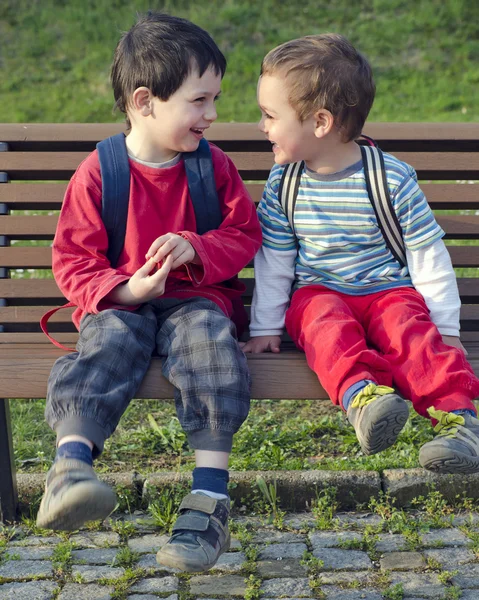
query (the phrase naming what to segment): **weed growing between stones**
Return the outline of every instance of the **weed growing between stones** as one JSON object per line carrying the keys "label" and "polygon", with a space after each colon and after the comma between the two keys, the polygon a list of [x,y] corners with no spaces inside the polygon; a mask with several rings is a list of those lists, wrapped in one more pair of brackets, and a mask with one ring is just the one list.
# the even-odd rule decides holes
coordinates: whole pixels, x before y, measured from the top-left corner
{"label": "weed growing between stones", "polygon": [[339,505],[336,498],[337,494],[337,489],[334,487],[327,487],[316,493],[316,498],[312,503],[311,510],[315,518],[315,528],[319,530],[335,529],[338,525],[337,521],[334,520],[334,516],[337,510]]}
{"label": "weed growing between stones", "polygon": [[399,583],[383,591],[383,595],[384,599],[391,600],[403,600],[404,596],[404,592],[403,585]]}

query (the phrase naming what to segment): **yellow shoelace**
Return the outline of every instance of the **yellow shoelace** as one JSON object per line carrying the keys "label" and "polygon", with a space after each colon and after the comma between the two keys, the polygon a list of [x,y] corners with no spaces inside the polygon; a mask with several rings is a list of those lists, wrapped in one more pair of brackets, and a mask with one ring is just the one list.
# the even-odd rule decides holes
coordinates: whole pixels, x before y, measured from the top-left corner
{"label": "yellow shoelace", "polygon": [[392,393],[394,393],[394,389],[386,386],[378,386],[374,383],[370,383],[357,394],[354,398],[351,404],[351,408],[360,408],[365,406],[369,404],[375,400],[380,396]]}
{"label": "yellow shoelace", "polygon": [[432,407],[426,409],[430,417],[438,421],[433,430],[440,435],[450,437],[455,437],[459,425],[463,426],[465,424],[465,420],[461,415],[438,410]]}

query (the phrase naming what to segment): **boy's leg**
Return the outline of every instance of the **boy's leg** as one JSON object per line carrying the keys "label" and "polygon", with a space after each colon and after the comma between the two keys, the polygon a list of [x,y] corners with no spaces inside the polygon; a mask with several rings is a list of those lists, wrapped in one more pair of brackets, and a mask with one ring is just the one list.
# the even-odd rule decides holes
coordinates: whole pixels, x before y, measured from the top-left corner
{"label": "boy's leg", "polygon": [[40,527],[63,530],[78,529],[85,521],[105,518],[113,510],[116,501],[114,493],[106,484],[99,482],[92,468],[92,459],[101,453],[105,441],[114,431],[122,415],[138,388],[148,367],[155,344],[156,318],[151,308],[145,307],[136,312],[108,310],[95,315],[88,315],[82,320],[77,352],[61,357],[54,365],[49,379],[46,412],[48,424],[57,432],[58,447],[56,459],[47,476],[46,491],[39,510],[37,522]]}
{"label": "boy's leg", "polygon": [[[479,381],[475,376],[463,352],[443,343],[441,335],[430,318],[428,309],[422,296],[414,289],[402,288],[387,293],[370,306],[366,324],[369,337],[384,355],[385,359],[390,363],[394,381],[399,391],[410,398],[416,411],[423,416],[438,421],[437,431],[441,434],[421,449],[420,458],[421,465],[429,469],[446,473],[479,471],[479,422],[475,418],[476,410],[472,401],[479,393]],[[466,411],[466,415],[455,415],[456,411]]]}
{"label": "boy's leg", "polygon": [[377,351],[367,346],[365,332],[361,323],[363,311],[369,300],[367,296],[359,297],[346,296],[319,286],[308,286],[297,291],[293,296],[286,318],[286,327],[295,344],[305,352],[308,364],[315,373],[334,404],[341,404],[355,429],[364,454],[373,454],[383,450],[393,444],[408,418],[407,404],[390,387],[392,380],[389,365]]}
{"label": "boy's leg", "polygon": [[250,401],[250,379],[246,359],[236,339],[234,325],[214,303],[206,299],[194,298],[187,301],[158,301],[159,327],[156,347],[163,359],[163,372],[175,387],[175,396],[178,418],[196,455],[196,467],[193,473],[193,490],[182,501],[171,539],[158,553],[158,562],[187,571],[202,571],[212,568],[221,554],[229,548],[230,538],[228,527],[230,504],[227,492],[229,454],[231,450],[233,434],[238,430],[248,414]]}

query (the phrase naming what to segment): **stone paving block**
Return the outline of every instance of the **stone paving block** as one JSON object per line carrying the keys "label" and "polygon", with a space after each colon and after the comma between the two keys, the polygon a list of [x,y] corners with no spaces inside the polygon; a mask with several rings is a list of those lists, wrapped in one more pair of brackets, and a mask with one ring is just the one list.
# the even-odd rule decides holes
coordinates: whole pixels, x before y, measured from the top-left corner
{"label": "stone paving block", "polygon": [[239,575],[221,575],[217,576],[211,575],[201,575],[190,578],[190,590],[191,594],[205,595],[209,594],[213,596],[224,596],[228,598],[232,596],[238,596],[242,597],[245,593],[246,589],[245,578]]}
{"label": "stone paving block", "polygon": [[275,597],[296,596],[309,598],[314,597],[314,594],[310,587],[308,578],[279,578],[267,580],[262,582],[260,590],[263,595],[267,595]]}
{"label": "stone paving block", "polygon": [[87,583],[92,583],[104,578],[112,579],[121,577],[125,571],[123,568],[106,566],[79,565],[81,566],[72,566],[72,574],[74,578],[81,576],[81,581]]}
{"label": "stone paving block", "polygon": [[57,600],[111,600],[114,590],[114,586],[86,585],[74,583],[67,583],[64,587]]}
{"label": "stone paving block", "polygon": [[242,552],[227,552],[220,556],[214,568],[217,571],[233,573],[240,571],[244,562],[246,561],[246,555]]}
{"label": "stone paving block", "polygon": [[[158,596],[154,596],[149,594],[145,595],[141,594],[134,594],[128,596],[128,600],[158,600]],[[179,598],[177,594],[173,594],[166,597],[162,597],[162,600],[179,600]]]}
{"label": "stone paving block", "polygon": [[[479,564],[469,564],[467,565],[455,567],[458,573],[452,580],[453,585],[456,585],[464,589],[479,589]],[[479,599],[479,594],[477,591],[476,593]]]}
{"label": "stone paving block", "polygon": [[308,549],[305,543],[293,543],[295,544],[278,543],[259,549],[258,560],[274,560],[286,558],[301,558]]}
{"label": "stone paving block", "polygon": [[288,532],[270,531],[261,531],[256,534],[253,538],[253,542],[257,544],[278,543],[305,543],[305,535]]}
{"label": "stone paving block", "polygon": [[160,535],[148,534],[141,537],[130,538],[128,541],[128,545],[130,548],[132,550],[139,553],[155,553],[168,541],[169,537],[168,535]]}
{"label": "stone paving block", "polygon": [[157,577],[144,579],[134,584],[130,589],[131,592],[142,593],[159,593],[174,592],[178,590],[179,582],[177,577],[171,576],[167,576],[162,578]]}
{"label": "stone paving block", "polygon": [[330,548],[323,549],[320,548],[313,550],[313,555],[324,563],[321,569],[325,571],[334,570],[363,570],[371,568],[373,566],[371,561],[366,552],[355,550],[346,550]]}
{"label": "stone paving block", "polygon": [[288,529],[298,530],[309,530],[314,527],[315,519],[310,515],[293,514],[284,517],[284,523]]}
{"label": "stone paving block", "polygon": [[380,566],[382,570],[400,571],[404,571],[424,568],[426,566],[426,562],[422,554],[417,552],[392,552],[384,555],[380,560]]}
{"label": "stone paving block", "polygon": [[442,599],[444,596],[445,588],[439,581],[436,573],[424,573],[418,574],[413,572],[403,573],[396,572],[391,575],[391,586],[401,583],[405,594],[405,598],[418,597],[432,599]]}
{"label": "stone paving block", "polygon": [[300,564],[300,560],[296,559],[283,559],[280,561],[276,560],[262,561],[257,562],[257,567],[260,577],[265,579],[283,577],[303,577],[307,576],[307,568]]}
{"label": "stone paving block", "polygon": [[467,591],[463,591],[460,600],[478,600],[478,596],[477,591],[469,590],[465,590]]}
{"label": "stone paving block", "polygon": [[72,553],[73,563],[76,564],[103,565],[113,565],[115,559],[118,552],[118,548],[99,548],[101,549],[96,549],[74,550]]}
{"label": "stone paving block", "polygon": [[373,581],[373,573],[369,571],[358,571],[350,572],[346,571],[340,572],[334,572],[330,571],[328,572],[321,572],[320,576],[322,584],[327,585],[337,585],[352,584],[358,582],[362,585],[366,585]]}
{"label": "stone paving block", "polygon": [[29,536],[22,539],[15,539],[8,544],[11,546],[21,546],[25,547],[36,546],[54,546],[61,542],[61,538],[54,536],[45,537],[39,536]]}
{"label": "stone paving block", "polygon": [[391,534],[387,533],[385,534],[379,534],[375,546],[376,552],[394,552],[404,550],[406,550],[406,541],[403,535],[399,534]]}
{"label": "stone paving block", "polygon": [[331,586],[322,586],[321,589],[325,594],[327,599],[338,600],[382,600],[383,597],[381,593],[375,590],[364,589],[360,590],[346,590]]}
{"label": "stone paving block", "polygon": [[139,559],[138,563],[135,565],[137,568],[141,568],[149,570],[159,571],[172,574],[180,572],[181,570],[159,564],[156,559],[156,554],[142,554]]}
{"label": "stone paving block", "polygon": [[7,579],[17,580],[34,578],[45,578],[53,575],[51,561],[36,560],[32,561],[22,560],[10,560],[0,565],[0,577],[3,577]]}
{"label": "stone paving block", "polygon": [[441,542],[442,547],[449,547],[464,546],[470,542],[469,538],[461,531],[457,529],[441,529],[437,530],[432,530],[426,533],[422,534],[421,538],[424,546],[433,546]]}
{"label": "stone paving block", "polygon": [[241,542],[236,538],[231,536],[230,551],[238,551],[242,549],[242,547]]}
{"label": "stone paving block", "polygon": [[84,531],[70,536],[69,541],[75,544],[78,549],[85,548],[106,548],[119,546],[121,541],[119,534],[109,531],[90,532]]}
{"label": "stone paving block", "polygon": [[0,585],[0,600],[51,600],[52,596],[59,586],[55,583],[50,581],[37,581],[33,582],[9,583]]}
{"label": "stone paving block", "polygon": [[31,547],[21,547],[15,546],[13,547],[7,546],[6,553],[11,556],[15,556],[17,560],[46,560],[50,559],[53,553],[53,546],[49,547],[39,547],[35,546]]}
{"label": "stone paving block", "polygon": [[368,527],[377,527],[383,524],[384,520],[378,515],[367,513],[358,513],[348,512],[346,513],[338,513],[335,515],[335,519],[341,527],[347,527],[355,529],[362,530]]}
{"label": "stone paving block", "polygon": [[341,543],[356,541],[360,542],[364,537],[361,533],[350,531],[337,532],[325,531],[321,531],[323,532],[311,533],[309,537],[313,549],[322,548],[327,548],[340,547]]}
{"label": "stone paving block", "polygon": [[440,563],[443,568],[449,570],[457,567],[458,565],[465,564],[475,561],[476,558],[474,553],[470,549],[462,547],[463,548],[446,548],[430,550],[425,550],[424,553],[426,559],[431,558]]}

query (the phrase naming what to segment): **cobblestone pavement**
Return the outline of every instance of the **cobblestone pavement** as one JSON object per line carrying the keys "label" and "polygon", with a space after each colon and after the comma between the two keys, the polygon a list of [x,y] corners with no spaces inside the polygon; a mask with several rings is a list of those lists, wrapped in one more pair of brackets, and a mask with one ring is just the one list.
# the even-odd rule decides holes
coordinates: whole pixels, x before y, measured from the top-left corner
{"label": "cobblestone pavement", "polygon": [[[68,535],[35,535],[24,525],[0,529],[0,600],[107,600],[111,599],[152,600],[163,598],[170,600],[232,600],[236,598],[297,600],[301,598],[324,598],[338,600],[420,599],[479,600],[479,515],[471,513],[444,519],[445,528],[403,527],[370,513],[338,513],[329,527],[320,526],[311,514],[305,513],[285,516],[279,529],[260,517],[243,517],[234,519],[235,534],[230,551],[221,557],[216,569],[206,574],[185,575],[156,564],[155,553],[168,537],[160,534],[147,515],[137,513]],[[409,517],[412,523],[419,523],[424,515],[417,513]]]}

